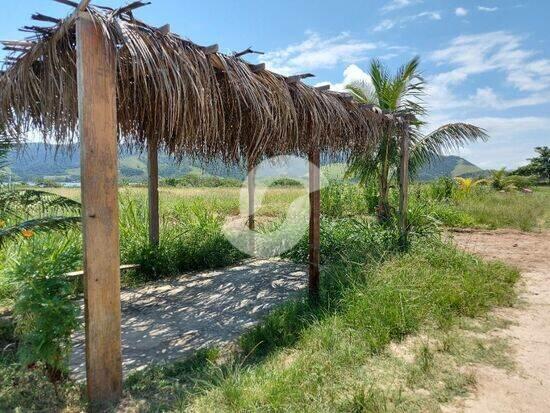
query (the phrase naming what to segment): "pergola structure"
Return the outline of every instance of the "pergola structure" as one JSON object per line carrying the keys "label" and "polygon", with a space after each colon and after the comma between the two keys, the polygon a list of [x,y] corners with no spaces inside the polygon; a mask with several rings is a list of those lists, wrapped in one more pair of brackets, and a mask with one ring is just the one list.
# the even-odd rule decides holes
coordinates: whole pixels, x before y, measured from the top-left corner
{"label": "pergola structure", "polygon": [[[67,18],[60,19],[40,14],[33,15],[34,20],[53,23],[53,26],[26,26],[21,30],[32,33],[25,41],[3,41],[5,48],[11,51],[0,79],[0,124],[5,134],[17,138],[30,131],[41,131],[45,141],[70,144],[80,139],[84,248],[87,389],[90,400],[98,403],[118,400],[122,387],[118,199],[117,152],[120,142],[148,152],[150,240],[159,243],[158,186],[157,152],[162,149],[177,158],[189,155],[202,160],[220,159],[227,163],[248,162],[249,169],[263,158],[286,154],[307,156],[313,166],[310,170],[309,292],[312,299],[317,299],[319,291],[319,270],[320,202],[318,170],[321,152],[371,154],[383,133],[403,132],[403,153],[406,154],[408,124],[404,118],[382,113],[376,106],[357,104],[349,95],[331,91],[327,86],[312,87],[300,82],[311,73],[285,77],[265,69],[265,64],[251,64],[242,59],[251,49],[231,55],[219,53],[217,45],[200,46],[171,32],[168,25],[158,28],[147,25],[133,16],[134,10],[149,3],[138,1],[117,9],[90,5],[90,1],[53,0],[75,8]],[[254,177],[249,175],[250,213],[248,225],[254,229],[253,200]],[[402,198],[401,209],[406,211],[406,193]],[[406,158],[400,173],[407,174]],[[401,225],[406,229],[406,216]]]}

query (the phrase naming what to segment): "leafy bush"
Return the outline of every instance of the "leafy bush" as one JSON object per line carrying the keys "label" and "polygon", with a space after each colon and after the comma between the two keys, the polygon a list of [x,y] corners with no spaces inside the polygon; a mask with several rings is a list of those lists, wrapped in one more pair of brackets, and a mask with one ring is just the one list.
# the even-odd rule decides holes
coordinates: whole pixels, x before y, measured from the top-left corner
{"label": "leafy bush", "polygon": [[304,186],[304,183],[299,181],[295,179],[283,177],[284,178],[278,178],[272,181],[270,184],[271,187],[299,187]]}
{"label": "leafy bush", "polygon": [[237,179],[206,175],[200,175],[191,173],[179,178],[167,178],[163,180],[161,184],[168,186],[177,187],[240,187],[243,183]]}
{"label": "leafy bush", "polygon": [[71,335],[78,326],[79,305],[73,299],[76,286],[75,282],[62,275],[81,263],[81,250],[68,238],[59,239],[51,235],[35,236],[21,244],[21,252],[18,261],[9,274],[9,278],[16,285],[16,298],[14,308],[14,314],[16,322],[16,332],[19,338],[19,359],[25,365],[32,366],[37,364],[43,366],[50,380],[54,382],[62,379],[65,374],[71,346]]}
{"label": "leafy bush", "polygon": [[507,185],[512,185],[518,189],[529,188],[535,185],[537,181],[537,176],[508,175],[505,179]]}
{"label": "leafy bush", "polygon": [[440,201],[452,199],[457,188],[457,181],[449,177],[441,177],[428,185],[430,198],[436,200]]}

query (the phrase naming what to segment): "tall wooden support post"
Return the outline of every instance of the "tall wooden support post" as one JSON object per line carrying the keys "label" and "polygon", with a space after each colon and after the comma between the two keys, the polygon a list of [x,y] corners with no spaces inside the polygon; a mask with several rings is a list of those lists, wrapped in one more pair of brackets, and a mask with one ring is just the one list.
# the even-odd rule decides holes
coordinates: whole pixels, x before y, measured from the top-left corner
{"label": "tall wooden support post", "polygon": [[[247,224],[250,231],[255,231],[255,165],[253,161],[249,157],[247,166],[248,172],[247,180],[248,198],[248,220]],[[255,236],[253,232],[248,235],[250,236],[248,246],[250,253],[253,254],[255,250]]]}
{"label": "tall wooden support post", "polygon": [[158,247],[160,238],[160,232],[159,228],[160,224],[159,217],[159,203],[158,184],[159,180],[158,173],[158,141],[155,139],[151,139],[148,143],[148,208],[149,230],[149,240],[151,245]]}
{"label": "tall wooden support post", "polygon": [[115,50],[105,41],[100,25],[94,23],[87,12],[80,12],[77,23],[77,65],[79,121],[81,144],[82,217],[84,248],[84,271],[86,358],[87,387],[89,399],[93,406],[102,406],[116,401],[121,397],[122,382],[121,327],[118,187],[117,156],[118,152],[116,106],[116,73]]}
{"label": "tall wooden support post", "polygon": [[405,249],[408,244],[408,198],[409,176],[409,163],[410,141],[409,135],[406,131],[403,135],[400,142],[401,146],[400,170],[399,181],[400,186],[399,209],[399,224],[401,236],[401,246]]}
{"label": "tall wooden support post", "polygon": [[310,207],[309,230],[309,298],[312,303],[317,303],[319,299],[320,271],[320,168],[320,154],[318,149],[310,150],[309,157],[309,195]]}

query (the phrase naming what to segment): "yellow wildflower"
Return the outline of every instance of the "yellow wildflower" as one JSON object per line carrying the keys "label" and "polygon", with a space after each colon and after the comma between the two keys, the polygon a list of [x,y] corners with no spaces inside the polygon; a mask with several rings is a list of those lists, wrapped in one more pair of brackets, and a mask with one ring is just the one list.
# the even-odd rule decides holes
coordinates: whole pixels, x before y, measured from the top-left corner
{"label": "yellow wildflower", "polygon": [[34,232],[32,230],[24,229],[21,232],[22,236],[26,238],[31,238],[34,234]]}

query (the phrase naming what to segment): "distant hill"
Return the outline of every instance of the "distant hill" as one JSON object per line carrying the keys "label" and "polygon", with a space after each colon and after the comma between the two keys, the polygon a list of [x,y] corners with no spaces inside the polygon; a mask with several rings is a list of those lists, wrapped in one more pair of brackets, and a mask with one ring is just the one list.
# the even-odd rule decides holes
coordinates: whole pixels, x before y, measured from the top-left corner
{"label": "distant hill", "polygon": [[[46,147],[42,144],[33,143],[28,145],[24,151],[20,153],[13,151],[8,158],[13,181],[34,182],[41,179],[48,179],[60,182],[80,182],[80,157],[78,146],[71,151],[64,147]],[[246,172],[244,168],[236,166],[228,167],[219,162],[212,162],[206,165],[186,157],[179,162],[162,153],[159,157],[159,174],[161,178],[173,178],[192,173],[244,179]],[[416,179],[424,181],[432,180],[442,176],[476,176],[485,175],[485,171],[464,159],[456,156],[446,156],[421,169]],[[147,178],[147,162],[145,154],[131,153],[121,149],[119,156],[119,172],[121,179],[133,182],[144,182]],[[273,165],[262,171],[264,176],[277,176],[284,175],[290,170],[294,176],[307,176],[307,166],[304,161],[296,158],[286,165]],[[342,175],[346,165],[340,164],[332,164],[331,166],[325,165],[324,171],[330,175]]]}
{"label": "distant hill", "polygon": [[419,172],[416,178],[421,181],[430,181],[444,176],[449,177],[472,177],[485,176],[489,173],[461,157],[455,156],[444,156],[428,165],[424,166]]}
{"label": "distant hill", "polygon": [[[61,182],[80,182],[80,155],[79,148],[75,147],[70,150],[66,147],[47,146],[36,143],[31,143],[21,152],[12,151],[8,157],[9,169],[12,174],[12,180],[31,182],[41,179],[49,179]],[[202,164],[189,158],[185,158],[178,162],[164,154],[159,154],[159,175],[163,178],[179,177],[191,173],[205,173],[215,175],[239,178],[244,175],[240,168],[224,166],[221,162],[213,162],[207,165]],[[119,175],[121,179],[133,182],[140,182],[147,180],[147,161],[146,154],[134,153],[121,149],[119,153]]]}

